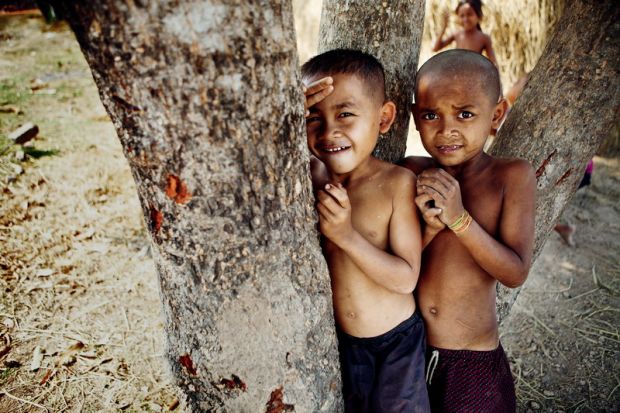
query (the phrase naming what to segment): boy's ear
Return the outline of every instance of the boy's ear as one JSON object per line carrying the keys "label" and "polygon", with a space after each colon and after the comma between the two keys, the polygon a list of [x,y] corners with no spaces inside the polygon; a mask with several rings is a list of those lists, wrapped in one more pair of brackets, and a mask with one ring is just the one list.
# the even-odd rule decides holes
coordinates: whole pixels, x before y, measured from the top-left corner
{"label": "boy's ear", "polygon": [[419,129],[417,121],[417,107],[415,103],[412,103],[411,106],[411,113],[413,117],[414,123],[417,131],[419,131]]}
{"label": "boy's ear", "polygon": [[388,132],[395,119],[396,115],[396,107],[395,103],[391,101],[386,101],[383,105],[381,109],[380,122],[380,133],[384,134]]}
{"label": "boy's ear", "polygon": [[507,100],[502,97],[495,107],[493,117],[492,124],[492,128],[497,129],[500,127],[507,113],[509,105]]}

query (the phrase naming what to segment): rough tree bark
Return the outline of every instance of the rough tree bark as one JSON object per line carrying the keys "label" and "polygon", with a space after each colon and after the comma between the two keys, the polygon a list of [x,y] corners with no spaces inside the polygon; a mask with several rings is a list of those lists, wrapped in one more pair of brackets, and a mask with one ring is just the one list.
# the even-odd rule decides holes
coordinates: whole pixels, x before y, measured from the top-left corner
{"label": "rough tree bark", "polygon": [[[583,176],[586,163],[593,156],[601,141],[617,127],[620,96],[618,73],[620,66],[620,8],[615,0],[578,0],[567,6],[553,36],[531,74],[529,81],[498,134],[491,151],[495,156],[524,158],[530,161],[536,170],[537,182],[537,192],[535,256],[536,257]],[[518,289],[510,290],[501,287],[498,292],[499,314],[501,319],[507,315],[518,294]]]}
{"label": "rough tree bark", "polygon": [[90,66],[103,103],[113,121],[136,182],[144,216],[152,236],[153,253],[160,282],[168,341],[167,355],[175,380],[193,411],[289,411],[336,411],[340,409],[339,367],[333,321],[329,275],[318,245],[309,176],[301,91],[294,39],[291,3],[274,0],[241,3],[212,0],[178,1],[111,0],[74,2],[66,0],[61,4]]}
{"label": "rough tree bark", "polygon": [[410,109],[422,35],[425,5],[424,0],[395,0],[387,2],[323,0],[320,29],[319,52],[337,48],[352,48],[362,50],[376,56],[382,63],[386,71],[386,91],[388,98],[394,101],[398,108],[397,118],[389,133],[379,139],[375,152],[376,157],[392,162],[396,161],[404,156],[410,116]]}

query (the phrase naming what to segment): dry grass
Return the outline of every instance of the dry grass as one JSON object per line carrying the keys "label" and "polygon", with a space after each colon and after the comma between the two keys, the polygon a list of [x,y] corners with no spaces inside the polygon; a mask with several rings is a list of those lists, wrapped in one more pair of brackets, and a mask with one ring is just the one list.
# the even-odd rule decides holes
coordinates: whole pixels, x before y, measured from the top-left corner
{"label": "dry grass", "polygon": [[[10,103],[19,106],[24,114],[2,113],[2,132],[7,132],[15,125],[29,120],[40,125],[41,133],[35,143],[39,148],[60,150],[58,155],[22,163],[26,171],[8,184],[5,178],[0,197],[0,322],[0,348],[4,347],[0,375],[0,411],[115,411],[120,408],[143,411],[163,409],[174,399],[162,359],[163,337],[156,278],[132,178],[113,129],[100,103],[77,44],[64,25],[51,30],[38,18],[14,17],[1,19],[2,34],[10,38],[0,45],[4,97],[19,96]],[[29,90],[31,79],[50,77],[47,87],[56,93],[36,95]],[[37,348],[41,350],[40,367],[32,366]]]}

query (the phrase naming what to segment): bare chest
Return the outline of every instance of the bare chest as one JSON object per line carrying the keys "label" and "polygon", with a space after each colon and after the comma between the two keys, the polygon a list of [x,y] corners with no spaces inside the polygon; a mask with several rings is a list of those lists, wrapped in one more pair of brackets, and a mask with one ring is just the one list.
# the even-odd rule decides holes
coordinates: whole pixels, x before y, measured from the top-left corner
{"label": "bare chest", "polygon": [[497,181],[491,180],[487,180],[484,182],[479,181],[461,184],[461,195],[464,208],[469,212],[479,225],[481,225],[489,234],[494,235],[497,231],[501,217],[501,213],[503,205],[503,185]]}
{"label": "bare chest", "polygon": [[482,34],[468,35],[461,33],[455,36],[456,44],[457,48],[465,49],[477,52],[478,53],[482,53],[485,45],[484,38]]}
{"label": "bare chest", "polygon": [[389,226],[392,210],[391,200],[386,200],[379,196],[353,196],[350,198],[352,210],[351,218],[353,227],[367,240],[377,247],[386,250],[388,243]]}

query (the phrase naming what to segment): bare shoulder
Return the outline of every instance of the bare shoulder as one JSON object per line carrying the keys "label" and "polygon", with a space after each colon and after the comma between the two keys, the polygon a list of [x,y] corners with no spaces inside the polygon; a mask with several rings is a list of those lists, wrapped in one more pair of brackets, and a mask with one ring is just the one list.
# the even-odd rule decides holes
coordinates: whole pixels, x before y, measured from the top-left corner
{"label": "bare shoulder", "polygon": [[493,172],[495,176],[502,180],[505,186],[514,186],[512,185],[520,186],[523,184],[535,184],[535,175],[533,167],[527,160],[521,159],[507,159],[497,158],[494,159]]}
{"label": "bare shoulder", "polygon": [[416,180],[416,175],[410,170],[406,168],[386,162],[380,161],[379,167],[377,171],[378,172],[375,178],[375,185],[381,185],[390,192],[392,197],[405,193],[409,194],[414,189]]}
{"label": "bare shoulder", "polygon": [[414,156],[410,156],[404,158],[398,162],[398,165],[408,169],[417,175],[426,169],[431,168],[436,166],[434,161],[431,157]]}

